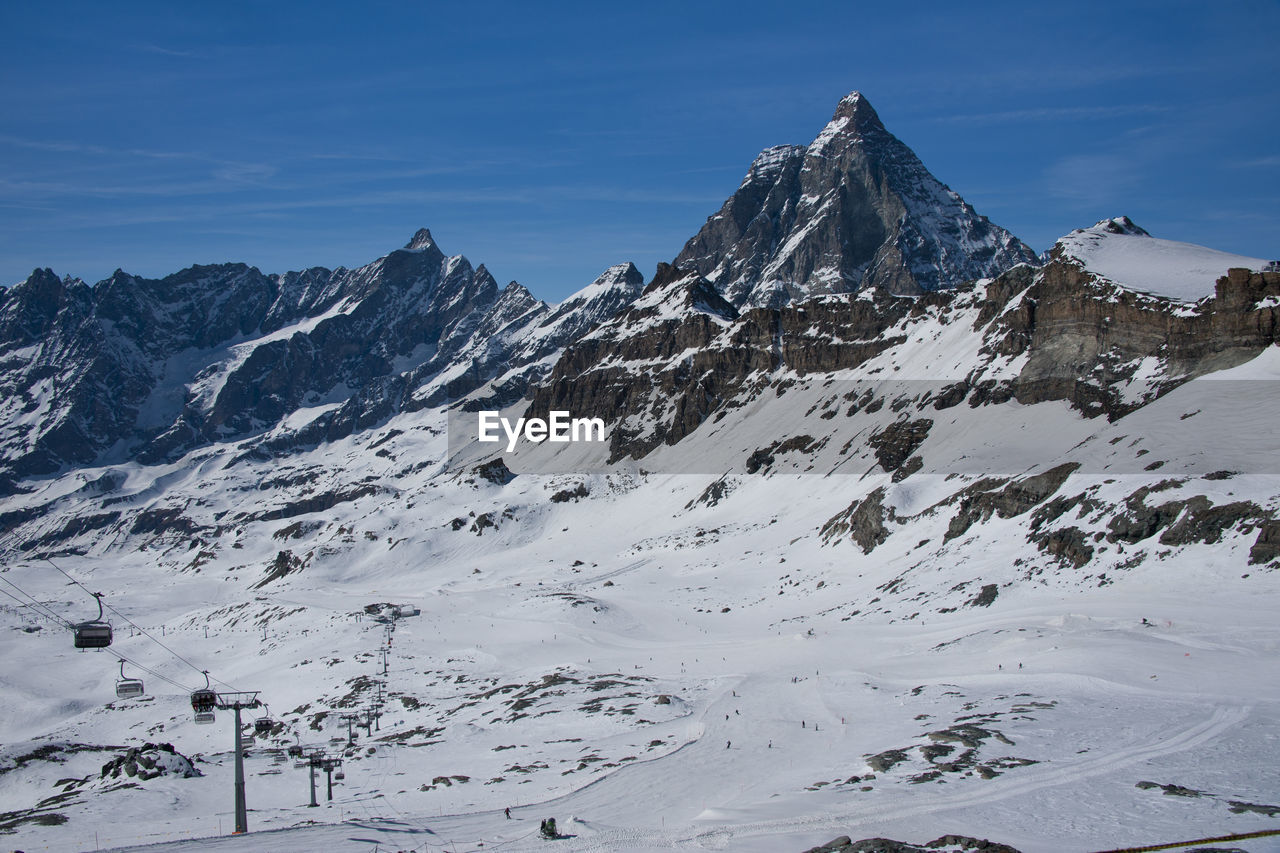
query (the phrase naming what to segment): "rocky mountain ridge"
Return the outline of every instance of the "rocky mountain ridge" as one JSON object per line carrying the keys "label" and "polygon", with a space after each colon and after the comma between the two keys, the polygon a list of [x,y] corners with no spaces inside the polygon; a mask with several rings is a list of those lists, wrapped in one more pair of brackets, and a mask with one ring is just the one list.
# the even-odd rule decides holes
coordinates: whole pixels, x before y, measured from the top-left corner
{"label": "rocky mountain ridge", "polygon": [[11,490],[21,477],[50,475],[69,468],[134,458],[146,465],[165,462],[212,443],[273,435],[277,448],[286,433],[301,441],[332,440],[406,409],[439,404],[504,375],[508,394],[519,394],[542,360],[637,296],[642,278],[629,263],[614,268],[554,309],[514,282],[501,289],[483,265],[474,268],[464,256],[446,257],[424,228],[403,248],[357,270],[315,268],[271,277],[243,264],[194,267],[156,281],[118,272],[94,287],[38,269],[25,281],[0,293],[0,378],[6,407],[0,422],[1,478]]}
{"label": "rocky mountain ridge", "polygon": [[[1018,266],[993,279],[914,297],[896,296],[878,288],[777,308],[691,310],[661,317],[647,315],[635,306],[568,348],[544,384],[533,391],[528,415],[543,416],[551,409],[565,409],[614,424],[612,458],[642,458],[659,444],[676,445],[704,423],[741,404],[740,396],[818,375],[867,380],[882,376],[886,366],[877,356],[893,355],[892,372],[939,383],[912,408],[944,409],[966,401],[972,407],[1014,400],[1023,405],[1062,400],[1087,417],[1119,418],[1191,379],[1246,362],[1276,343],[1280,274],[1236,269],[1217,281],[1215,293],[1195,304],[1135,292],[1090,272],[1058,246],[1044,267]],[[937,339],[959,324],[958,334],[974,338],[963,357],[949,362],[910,352],[925,327]],[[714,292],[709,283],[694,272],[667,266],[654,281],[683,292]]]}

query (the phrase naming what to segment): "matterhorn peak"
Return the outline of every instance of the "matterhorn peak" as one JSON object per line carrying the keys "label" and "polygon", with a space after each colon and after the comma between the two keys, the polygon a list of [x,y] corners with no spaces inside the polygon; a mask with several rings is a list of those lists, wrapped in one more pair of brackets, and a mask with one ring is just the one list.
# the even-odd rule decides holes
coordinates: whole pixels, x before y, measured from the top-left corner
{"label": "matterhorn peak", "polygon": [[847,119],[845,129],[857,133],[861,133],[870,130],[885,130],[876,112],[867,99],[859,91],[853,91],[840,100],[832,120]]}
{"label": "matterhorn peak", "polygon": [[850,293],[880,286],[895,294],[913,294],[949,288],[974,279],[992,277],[1020,263],[1035,264],[1037,255],[1008,232],[992,224],[932,175],[909,148],[885,128],[867,98],[855,90],[840,100],[832,118],[809,145],[771,147],[758,155],[738,189],[676,256],[675,264],[703,275],[735,306],[775,307],[831,293]]}

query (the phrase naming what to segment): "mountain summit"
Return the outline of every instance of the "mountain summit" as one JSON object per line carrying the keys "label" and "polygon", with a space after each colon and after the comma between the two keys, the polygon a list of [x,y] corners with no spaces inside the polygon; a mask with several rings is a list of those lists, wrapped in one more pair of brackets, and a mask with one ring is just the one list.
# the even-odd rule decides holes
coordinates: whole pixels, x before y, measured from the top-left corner
{"label": "mountain summit", "polygon": [[856,91],[841,99],[832,118],[810,145],[767,148],[752,164],[741,186],[676,257],[675,265],[695,270],[716,284],[728,300],[738,306],[779,306],[817,295],[880,287],[896,294],[915,294],[952,287],[964,281],[993,276],[1019,263],[1036,263],[1035,253],[1013,235],[989,221],[933,176],[907,146],[886,130],[868,99]]}

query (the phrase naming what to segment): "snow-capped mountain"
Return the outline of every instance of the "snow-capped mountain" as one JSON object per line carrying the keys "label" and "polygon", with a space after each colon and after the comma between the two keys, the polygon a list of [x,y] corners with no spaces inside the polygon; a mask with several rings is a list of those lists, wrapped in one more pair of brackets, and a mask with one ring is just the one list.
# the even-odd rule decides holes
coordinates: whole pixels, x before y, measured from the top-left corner
{"label": "snow-capped mountain", "polygon": [[[1280,714],[1274,609],[1280,565],[1280,458],[1271,435],[1280,411],[1280,276],[1260,261],[1157,239],[1122,217],[1063,237],[1040,265],[914,171],[861,98],[849,97],[816,152],[773,151],[694,243],[747,210],[759,236],[805,169],[820,153],[917,188],[873,252],[878,263],[796,250],[785,287],[762,275],[779,251],[660,266],[650,282],[622,263],[557,307],[439,250],[428,233],[362,269],[264,275],[246,266],[198,267],[155,282],[119,274],[93,287],[41,271],[0,297],[7,489],[0,499],[0,732],[0,829],[25,849],[147,844],[186,851],[229,829],[232,768],[228,714],[198,726],[188,697],[208,669],[217,689],[262,690],[272,723],[247,752],[251,835],[219,841],[228,849],[544,849],[533,820],[560,818],[562,850],[801,850],[839,836],[887,835],[958,851],[991,837],[1023,851],[1089,850],[1274,829],[1274,729]],[[507,451],[454,436],[456,421],[490,405],[514,416],[567,410],[608,424],[600,450],[550,442]],[[834,177],[832,203],[810,202],[777,245],[818,246],[843,227],[856,182]],[[950,245],[991,248],[985,278],[942,276],[943,244],[906,240],[910,226],[969,221]],[[292,745],[344,760],[333,800],[308,808],[308,770],[293,767]],[[118,639],[106,653],[75,652],[65,624],[91,617],[100,591]],[[147,696],[115,698],[116,679],[145,676]],[[851,276],[825,288],[812,273],[830,268]],[[919,265],[894,251],[926,245]],[[395,603],[422,610],[390,622]]]}
{"label": "snow-capped mountain", "polygon": [[[437,403],[470,395],[472,404],[504,404],[523,398],[531,385],[546,376],[565,346],[587,333],[590,329],[626,308],[641,292],[643,277],[634,264],[627,262],[609,268],[590,284],[554,307],[534,299],[522,288],[508,311],[494,309],[495,322],[487,320],[473,337],[470,345],[450,357],[449,363],[441,368],[433,385],[447,392],[425,397]],[[428,364],[426,370],[434,370],[435,364]]]}
{"label": "snow-capped mountain", "polygon": [[[459,397],[494,379],[549,358],[568,341],[626,305],[639,292],[640,274],[629,263],[613,268],[555,309],[513,282],[502,290],[483,265],[474,268],[464,256],[445,256],[424,228],[403,248],[356,270],[317,268],[270,277],[243,265],[194,267],[157,281],[120,272],[92,287],[39,269],[26,281],[0,293],[0,372],[6,391],[0,427],[1,482],[133,457],[146,464],[176,459],[189,450],[220,441],[265,440],[275,452],[292,443],[331,440],[382,421],[396,412]],[[521,393],[528,378],[522,373],[514,393]]]}
{"label": "snow-capped mountain", "polygon": [[736,306],[775,307],[819,295],[877,287],[896,294],[912,294],[948,288],[969,280],[996,275],[1018,263],[1036,263],[1035,253],[1012,235],[988,221],[932,175],[909,148],[886,130],[868,100],[856,91],[841,100],[832,119],[809,146],[781,146],[765,150],[755,160],[738,190],[685,246],[673,263],[704,275]]}

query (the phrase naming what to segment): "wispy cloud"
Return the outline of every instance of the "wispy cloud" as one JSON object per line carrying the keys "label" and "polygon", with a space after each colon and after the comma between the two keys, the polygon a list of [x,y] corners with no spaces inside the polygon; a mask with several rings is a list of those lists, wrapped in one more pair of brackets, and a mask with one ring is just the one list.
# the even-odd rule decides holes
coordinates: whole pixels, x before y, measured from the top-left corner
{"label": "wispy cloud", "polygon": [[131,211],[118,209],[105,218],[93,212],[74,213],[65,219],[70,227],[117,229],[122,227],[160,223],[226,221],[234,218],[257,217],[278,213],[341,208],[385,208],[402,205],[420,207],[424,205],[515,204],[531,204],[541,200],[536,192],[493,188],[462,190],[392,190],[308,198],[281,198],[219,204],[190,202],[147,206]]}
{"label": "wispy cloud", "polygon": [[942,123],[965,123],[984,124],[1014,122],[1055,121],[1110,118],[1167,113],[1173,108],[1167,105],[1147,104],[1065,107],[1051,107],[993,112],[935,116],[934,121]]}
{"label": "wispy cloud", "polygon": [[1058,160],[1047,169],[1045,174],[1048,192],[1057,197],[1094,206],[1100,206],[1117,200],[1139,182],[1137,164],[1130,158],[1115,154],[1072,155]]}
{"label": "wispy cloud", "polygon": [[230,167],[243,164],[233,161],[215,157],[195,151],[169,151],[134,148],[116,148],[99,144],[58,140],[33,139],[9,134],[0,134],[0,145],[60,153],[81,154],[166,160],[186,160]]}
{"label": "wispy cloud", "polygon": [[1269,168],[1280,167],[1280,155],[1271,155],[1258,158],[1236,162],[1233,165],[1239,168]]}
{"label": "wispy cloud", "polygon": [[137,51],[181,58],[193,58],[199,55],[195,51],[173,49],[154,44],[147,43],[139,44],[133,46]]}
{"label": "wispy cloud", "polygon": [[278,171],[276,167],[268,164],[260,163],[228,163],[215,170],[214,177],[219,180],[239,184],[259,184],[275,175]]}

